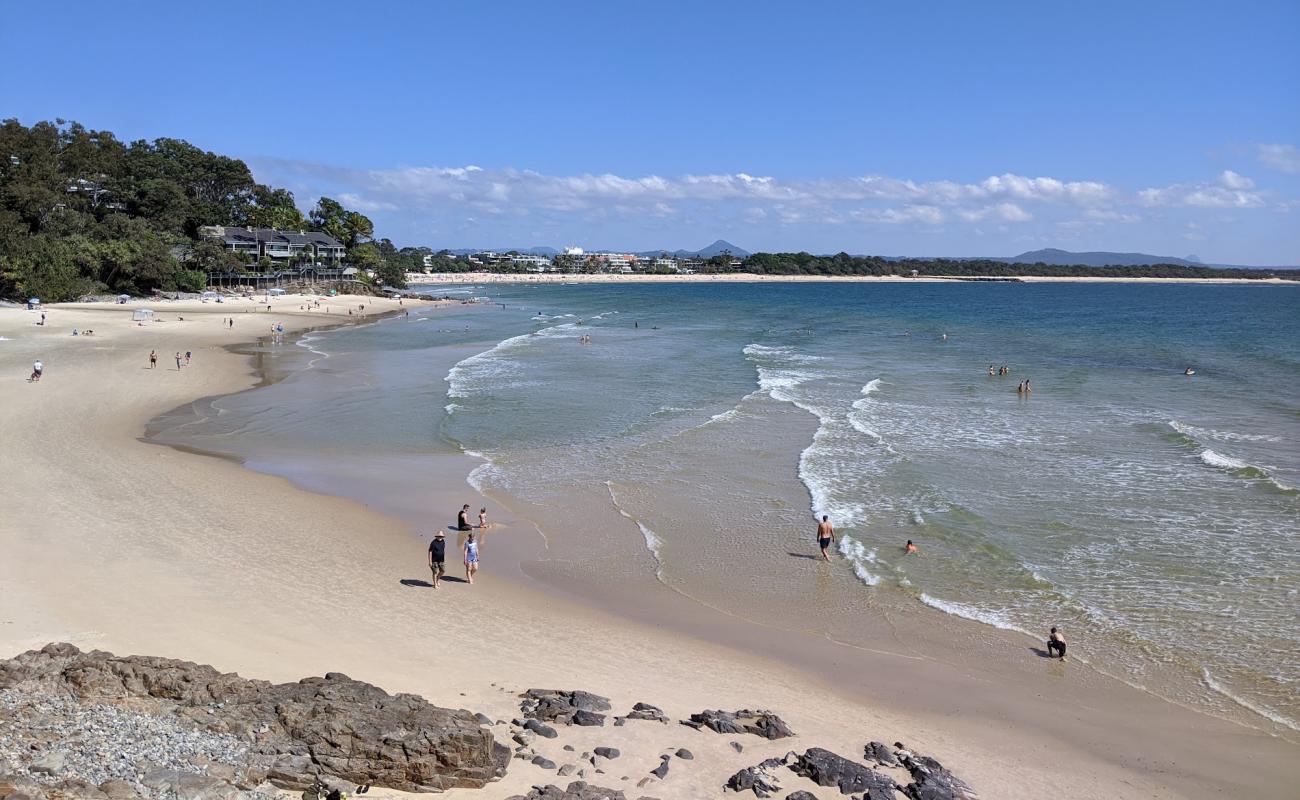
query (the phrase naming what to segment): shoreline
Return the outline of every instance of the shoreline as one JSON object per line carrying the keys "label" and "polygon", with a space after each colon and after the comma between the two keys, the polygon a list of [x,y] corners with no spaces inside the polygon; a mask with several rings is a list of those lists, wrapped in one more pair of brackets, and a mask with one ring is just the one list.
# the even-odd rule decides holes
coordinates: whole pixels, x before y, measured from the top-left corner
{"label": "shoreline", "polygon": [[407,273],[406,281],[413,286],[427,285],[432,286],[456,284],[609,284],[632,283],[788,283],[796,282],[831,283],[855,282],[952,283],[1081,283],[1247,285],[1300,286],[1300,275],[1294,280],[1278,278],[1255,279],[1237,278],[1171,278],[1104,276],[916,276],[884,276],[862,275],[829,276],[813,275],[763,275],[748,273],[706,274],[569,274],[565,273],[517,274],[482,272],[459,273]]}
{"label": "shoreline", "polygon": [[[1076,721],[1089,732],[1073,744],[1035,724],[1036,707],[998,708],[1007,698],[957,700],[946,714],[941,703],[864,704],[869,675],[842,680],[837,671],[862,666],[855,653],[838,653],[836,680],[791,664],[813,638],[779,631],[773,659],[753,652],[751,632],[708,622],[686,643],[654,620],[677,612],[659,603],[647,604],[645,619],[629,621],[528,589],[489,581],[474,594],[454,593],[474,621],[440,620],[434,636],[393,623],[427,612],[426,595],[393,588],[395,575],[423,571],[406,524],[355,502],[314,494],[231,462],[135,451],[125,441],[166,410],[252,388],[249,357],[226,351],[222,368],[196,388],[173,389],[168,400],[134,395],[97,409],[84,393],[46,406],[18,405],[15,420],[30,423],[4,437],[33,468],[4,491],[15,508],[39,498],[55,534],[38,536],[17,517],[0,527],[7,550],[19,556],[0,572],[15,589],[10,596],[29,619],[0,620],[0,642],[7,654],[55,640],[200,660],[262,676],[287,678],[337,668],[397,690],[417,691],[437,701],[460,689],[490,707],[508,699],[482,685],[489,678],[537,685],[546,679],[624,699],[658,701],[672,713],[689,713],[691,703],[745,702],[767,705],[846,753],[862,735],[922,740],[928,750],[993,796],[1036,796],[1041,781],[1054,779],[1077,796],[1212,796],[1214,785],[1199,786],[1201,766],[1161,761],[1157,768],[1142,752],[1114,762],[1096,749],[1101,737],[1122,738],[1124,732],[1095,730],[1085,717]],[[113,508],[96,516],[67,506],[69,484],[40,481],[67,466],[51,443],[68,444],[91,437],[88,463],[78,463],[92,495]],[[1240,767],[1254,760],[1254,750],[1294,754],[1261,734],[1228,729],[1207,717],[1191,725],[1196,735],[1219,736]],[[244,498],[243,506],[259,509],[249,520],[231,520],[211,492],[214,485]],[[149,494],[131,494],[132,483],[163,482],[166,496],[181,506],[160,514],[150,509]],[[77,366],[87,386],[123,380],[101,360],[82,358]],[[294,593],[297,578],[322,571],[343,596]],[[176,526],[175,515],[204,519],[217,528],[175,533],[187,547],[150,532]],[[1183,730],[1199,713],[1164,711],[1167,732]],[[437,647],[450,641],[474,642],[488,654],[454,654]],[[65,361],[47,356],[47,380],[18,390],[47,390]],[[759,692],[716,672],[723,665],[753,675]],[[1181,769],[1180,791],[1142,773]],[[1037,767],[1009,756],[1016,746],[1049,758]],[[127,480],[102,476],[97,461],[110,455]],[[429,658],[456,671],[439,682],[426,675]],[[105,608],[86,608],[84,591],[97,591],[110,600]],[[320,653],[320,634],[347,644],[338,652]],[[968,668],[927,659],[926,670],[944,673]],[[193,607],[160,607],[158,600],[174,596],[193,601]],[[227,535],[246,549],[232,551],[206,531]],[[58,352],[73,358],[80,342],[65,337]],[[1280,787],[1289,770],[1266,755]],[[527,782],[539,776],[518,764],[511,775]],[[917,700],[935,689],[917,677]],[[109,551],[101,550],[100,527],[110,529]],[[43,417],[66,406],[55,428]],[[9,373],[15,368],[8,348],[0,352]],[[110,346],[110,367],[127,364]],[[174,476],[182,484],[177,495],[165,482]],[[807,695],[810,680],[828,694]],[[60,575],[55,584],[33,580],[42,575]],[[50,315],[57,316],[77,306],[55,306]],[[118,503],[115,490],[139,502]],[[261,535],[266,531],[285,535],[287,542]],[[928,645],[951,649],[951,639]],[[521,651],[536,659],[521,666]],[[143,613],[149,625],[131,625]],[[102,331],[91,342],[111,341]],[[147,464],[167,461],[161,472]],[[352,532],[367,530],[362,542]]]}

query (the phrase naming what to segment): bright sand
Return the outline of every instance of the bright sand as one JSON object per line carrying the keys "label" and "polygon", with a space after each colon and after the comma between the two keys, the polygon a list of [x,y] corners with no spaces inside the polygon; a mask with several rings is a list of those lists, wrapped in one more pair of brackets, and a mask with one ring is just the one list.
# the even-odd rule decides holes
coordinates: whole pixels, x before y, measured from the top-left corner
{"label": "bright sand", "polygon": [[[1186,710],[1069,664],[1024,657],[1024,642],[1007,635],[1008,659],[978,664],[963,651],[971,624],[927,616],[869,621],[879,633],[879,649],[848,649],[818,638],[764,629],[647,592],[643,612],[631,621],[542,591],[486,548],[483,574],[473,588],[454,582],[436,591],[400,583],[427,578],[423,544],[402,524],[358,503],[313,494],[223,459],[188,454],[138,440],[149,419],[196,399],[252,387],[259,379],[248,358],[225,349],[268,334],[276,321],[289,332],[351,320],[344,309],[364,302],[368,316],[397,308],[396,300],[330,298],[330,313],[298,311],[304,299],[290,296],[265,301],[151,303],[161,321],[136,326],[129,306],[73,305],[48,308],[48,326],[34,327],[35,312],[0,308],[0,447],[6,467],[0,535],[0,657],[57,640],[117,652],[168,656],[212,664],[251,677],[286,680],[332,671],[505,719],[518,715],[516,693],[528,687],[581,688],[611,697],[617,714],[638,700],[659,704],[674,719],[704,708],[770,708],[786,719],[800,736],[776,743],[633,721],[621,728],[571,729],[537,748],[559,764],[570,760],[560,746],[616,745],[624,755],[593,781],[637,796],[716,797],[730,773],[770,756],[817,745],[857,758],[866,740],[901,741],[942,761],[988,797],[1285,797],[1300,780],[1296,746],[1286,740]],[[479,503],[463,480],[475,461],[449,458],[427,481],[431,509]],[[456,791],[451,796],[504,797],[536,784],[568,781],[515,760],[506,778],[480,792]],[[666,782],[635,788],[663,751],[689,747],[697,760],[674,762]],[[524,528],[485,502],[508,534]],[[35,358],[46,364],[40,384],[25,381]],[[173,353],[194,351],[192,365],[176,370]],[[147,367],[150,348],[160,354],[157,370]],[[72,328],[96,330],[92,337],[70,336]],[[791,778],[785,791],[814,786]],[[735,737],[746,746],[739,755],[727,745]]]}

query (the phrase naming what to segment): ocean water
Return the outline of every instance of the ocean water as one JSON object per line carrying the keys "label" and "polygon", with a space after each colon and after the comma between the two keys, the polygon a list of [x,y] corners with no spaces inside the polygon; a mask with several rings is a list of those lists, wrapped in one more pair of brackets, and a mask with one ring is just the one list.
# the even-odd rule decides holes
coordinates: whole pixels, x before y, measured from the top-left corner
{"label": "ocean water", "polygon": [[[1292,287],[976,283],[725,284],[464,287],[503,305],[429,313],[426,319],[335,331],[307,342],[325,362],[295,378],[316,388],[278,385],[248,393],[223,409],[223,435],[248,430],[296,441],[293,429],[322,414],[346,434],[340,456],[382,458],[391,453],[468,452],[481,459],[467,482],[535,523],[546,537],[549,557],[534,574],[568,583],[649,580],[709,607],[777,625],[806,626],[813,520],[826,513],[842,535],[834,562],[814,586],[818,624],[836,640],[869,645],[856,622],[865,613],[938,611],[1042,639],[1049,624],[1064,628],[1075,653],[1092,668],[1184,704],[1287,733],[1300,727],[1300,293]],[[907,538],[919,544],[920,558],[901,555]],[[1010,376],[988,376],[988,367],[1006,364]],[[1024,378],[1033,382],[1031,395],[1014,391]],[[328,361],[348,365],[331,379]]]}

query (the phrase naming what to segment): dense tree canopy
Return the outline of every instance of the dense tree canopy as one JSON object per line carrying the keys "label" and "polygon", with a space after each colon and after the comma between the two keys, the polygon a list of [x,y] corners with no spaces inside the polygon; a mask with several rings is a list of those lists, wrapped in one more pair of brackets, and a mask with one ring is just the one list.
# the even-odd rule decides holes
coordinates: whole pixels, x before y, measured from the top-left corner
{"label": "dense tree canopy", "polygon": [[[75,122],[40,122],[28,127],[13,119],[0,121],[0,297],[38,296],[56,302],[95,292],[147,293],[156,290],[203,289],[205,272],[242,269],[241,260],[215,244],[198,240],[199,228],[206,225],[270,227],[287,230],[321,230],[336,237],[352,250],[372,240],[375,226],[368,218],[324,197],[308,219],[299,209],[291,191],[257,184],[245,162],[202,150],[182,140],[169,138],[122,143],[111,132],[90,130]],[[382,261],[371,266],[389,271]]]}

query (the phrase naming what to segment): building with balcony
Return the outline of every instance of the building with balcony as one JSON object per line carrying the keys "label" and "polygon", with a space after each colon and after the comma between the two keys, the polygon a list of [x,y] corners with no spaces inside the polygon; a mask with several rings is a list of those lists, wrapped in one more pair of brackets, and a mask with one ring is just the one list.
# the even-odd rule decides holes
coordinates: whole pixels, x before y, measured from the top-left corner
{"label": "building with balcony", "polygon": [[251,265],[268,258],[275,262],[279,269],[303,262],[336,266],[343,261],[345,253],[344,245],[334,238],[321,232],[291,231],[263,228],[220,226],[204,226],[199,231],[201,237],[221,242],[227,250],[240,254]]}

